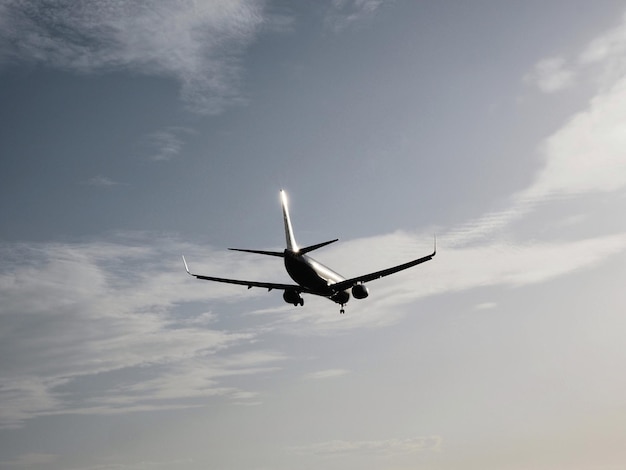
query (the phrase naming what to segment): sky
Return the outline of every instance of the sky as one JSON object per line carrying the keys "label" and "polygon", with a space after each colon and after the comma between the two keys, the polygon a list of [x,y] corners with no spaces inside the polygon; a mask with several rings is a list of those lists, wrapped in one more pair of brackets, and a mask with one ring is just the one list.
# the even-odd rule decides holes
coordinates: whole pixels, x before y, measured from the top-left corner
{"label": "sky", "polygon": [[[353,0],[287,1],[237,0],[0,0],[0,470],[258,470],[279,469],[450,470],[618,470],[626,463],[626,289],[626,5],[617,0],[466,1]],[[348,278],[428,255],[437,236],[437,257],[425,264],[368,284],[370,297],[348,302],[345,316],[327,299],[306,296],[302,308],[284,303],[280,292],[198,281],[186,275],[180,254],[201,274],[274,282],[290,282],[279,259],[227,251],[228,247],[280,250],[284,245],[279,189],[287,190],[296,238],[301,246],[341,238],[313,255]]]}

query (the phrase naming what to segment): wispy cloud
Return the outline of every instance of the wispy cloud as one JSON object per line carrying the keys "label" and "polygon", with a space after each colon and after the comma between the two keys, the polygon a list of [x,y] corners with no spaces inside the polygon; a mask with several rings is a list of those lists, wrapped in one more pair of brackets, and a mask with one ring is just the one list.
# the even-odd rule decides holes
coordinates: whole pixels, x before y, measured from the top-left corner
{"label": "wispy cloud", "polygon": [[113,2],[60,0],[53,2],[43,2],[36,0],[7,0],[2,3],[0,18],[0,61],[36,61],[55,67],[86,73],[98,71],[127,70],[138,73],[174,77],[181,85],[181,95],[188,108],[199,113],[218,113],[227,105],[243,101],[239,88],[241,71],[240,58],[242,51],[253,42],[260,31],[269,29],[272,20],[263,10],[264,3],[251,0],[215,0],[204,2],[189,0],[168,0],[157,2],[124,0]]}
{"label": "wispy cloud", "polygon": [[[359,315],[350,316],[349,323],[331,312],[322,316],[317,309],[303,309],[293,313],[301,316],[300,321],[308,323],[308,332],[323,333],[348,329],[385,327],[398,322],[407,314],[403,307],[424,298],[442,294],[461,293],[472,289],[499,286],[518,288],[545,282],[595,266],[615,255],[626,251],[626,233],[569,242],[558,241],[550,242],[529,241],[516,243],[498,237],[465,246],[448,245],[444,234],[438,244],[438,253],[434,260],[415,269],[406,271],[386,280],[377,281],[370,284],[370,295],[366,301],[351,300],[347,307],[348,315],[353,308]],[[415,254],[424,252],[424,235],[398,233],[391,236],[375,237],[360,241],[371,246],[371,255],[366,259],[368,264],[377,268],[408,259],[407,253]],[[342,272],[341,266],[352,266],[355,271],[368,272],[359,258],[355,256],[350,243],[342,250],[329,251],[328,259],[336,259],[332,266]],[[293,330],[293,324],[282,324],[282,329]],[[395,259],[388,259],[393,252]]]}
{"label": "wispy cloud", "polygon": [[84,184],[90,186],[104,188],[108,188],[116,186],[121,184],[117,182],[106,176],[101,175],[97,175],[85,181]]}
{"label": "wispy cloud", "polygon": [[476,310],[491,310],[497,307],[497,303],[493,302],[486,302],[478,304],[473,308]]}
{"label": "wispy cloud", "polygon": [[437,452],[441,451],[442,443],[443,439],[439,436],[428,436],[403,439],[373,440],[369,441],[354,441],[336,440],[314,444],[312,445],[292,448],[291,450],[298,453],[324,455],[342,455],[355,453],[359,454],[394,455],[399,455],[420,452]]}
{"label": "wispy cloud", "polygon": [[[573,198],[586,194],[616,192],[626,188],[626,60],[623,55],[626,50],[626,15],[620,25],[600,35],[589,43],[568,68],[566,59],[559,57],[539,61],[532,73],[526,76],[526,80],[536,84],[546,92],[560,90],[573,84],[573,77],[586,73],[593,76],[597,88],[586,108],[574,114],[555,132],[537,146],[542,163],[528,187],[511,196],[508,208],[492,212],[457,229],[457,239],[461,242],[482,237],[507,227],[552,199]],[[585,218],[583,214],[578,214],[577,219]]]}
{"label": "wispy cloud", "polygon": [[385,0],[332,0],[331,4],[327,12],[324,23],[326,28],[331,31],[337,33],[360,24],[372,17],[375,13],[385,2]]}
{"label": "wispy cloud", "polygon": [[184,146],[184,142],[182,136],[196,133],[192,129],[182,127],[172,126],[150,134],[143,139],[143,145],[147,150],[149,159],[153,161],[169,161],[179,156]]}
{"label": "wispy cloud", "polygon": [[619,25],[601,34],[589,42],[580,53],[569,59],[562,56],[543,58],[536,63],[531,71],[524,76],[524,82],[535,86],[544,93],[555,93],[572,87],[575,83],[589,77],[602,87],[611,87],[626,74],[626,13]]}
{"label": "wispy cloud", "polygon": [[553,93],[561,91],[570,87],[573,83],[575,73],[572,69],[567,67],[564,59],[560,57],[543,59],[534,65],[533,71],[528,74],[524,77],[524,82],[537,86],[543,93]]}
{"label": "wispy cloud", "polygon": [[568,196],[591,192],[610,192],[618,190],[626,186],[626,77],[622,77],[608,90],[601,92],[592,99],[589,108],[573,116],[563,127],[544,142],[541,149],[545,162],[544,168],[540,170],[532,185],[519,196],[526,200],[534,200],[557,196]]}
{"label": "wispy cloud", "polygon": [[616,27],[600,35],[590,42],[578,57],[578,64],[581,69],[587,68],[592,71],[596,81],[602,85],[607,84],[611,84],[620,77],[623,77],[626,72],[626,14],[622,17],[622,22]]}
{"label": "wispy cloud", "polygon": [[[213,327],[204,322],[198,324],[179,319],[177,305],[206,299],[207,291],[186,276],[178,260],[171,258],[171,253],[180,253],[193,247],[168,240],[147,243],[145,238],[137,234],[133,240],[127,238],[116,243],[56,244],[5,244],[1,246],[0,294],[3,300],[0,311],[3,328],[0,332],[0,354],[4,358],[0,367],[0,426],[19,426],[23,421],[36,416],[64,413],[100,414],[195,406],[194,399],[210,396],[226,396],[237,402],[248,401],[255,396],[249,391],[223,384],[228,378],[272,371],[283,358],[281,354],[251,347],[232,353],[231,348],[249,342],[257,334],[252,331],[231,332]],[[95,377],[112,379],[91,390],[89,385]],[[210,295],[228,299],[232,294],[217,288]]]}

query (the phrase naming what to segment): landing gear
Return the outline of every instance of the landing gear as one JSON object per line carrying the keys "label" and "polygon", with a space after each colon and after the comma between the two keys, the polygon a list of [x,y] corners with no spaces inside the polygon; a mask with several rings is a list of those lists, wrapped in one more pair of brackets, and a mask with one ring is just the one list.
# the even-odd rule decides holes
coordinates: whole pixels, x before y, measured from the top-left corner
{"label": "landing gear", "polygon": [[337,304],[341,305],[340,314],[344,314],[345,312],[345,304],[347,304],[350,299],[350,294],[346,291],[337,291],[328,296],[330,297],[328,298]]}

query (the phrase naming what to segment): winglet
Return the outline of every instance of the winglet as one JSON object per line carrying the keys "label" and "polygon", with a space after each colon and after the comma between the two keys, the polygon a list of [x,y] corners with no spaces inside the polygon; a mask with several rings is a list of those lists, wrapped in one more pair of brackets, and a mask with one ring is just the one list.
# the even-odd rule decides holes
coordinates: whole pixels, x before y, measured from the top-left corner
{"label": "winglet", "polygon": [[432,257],[433,256],[437,255],[436,254],[437,248],[437,241],[436,234],[434,234],[434,249]]}
{"label": "winglet", "polygon": [[182,257],[185,267],[186,271],[188,274],[193,276],[190,271],[189,269],[186,261],[184,255],[182,255]]}

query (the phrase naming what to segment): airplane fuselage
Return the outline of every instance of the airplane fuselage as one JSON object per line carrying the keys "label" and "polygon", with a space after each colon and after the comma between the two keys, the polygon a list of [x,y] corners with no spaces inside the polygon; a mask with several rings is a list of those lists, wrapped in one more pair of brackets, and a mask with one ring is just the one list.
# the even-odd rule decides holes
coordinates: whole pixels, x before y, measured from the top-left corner
{"label": "airplane fuselage", "polygon": [[348,291],[340,291],[347,295],[338,295],[337,291],[330,288],[331,285],[345,280],[341,275],[314,259],[304,254],[297,253],[290,250],[284,250],[284,265],[290,277],[301,286],[305,288],[308,292],[330,298],[338,303],[346,303],[349,296]]}

